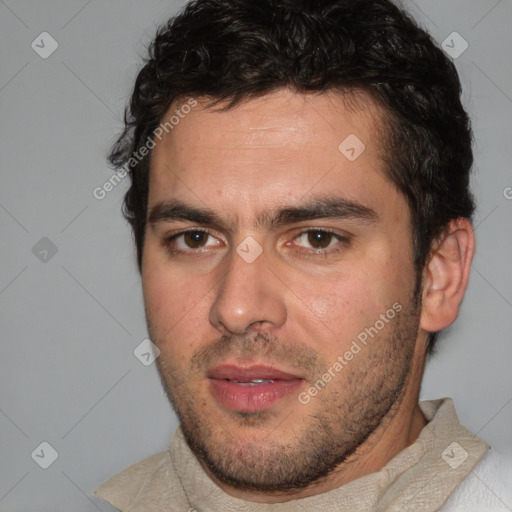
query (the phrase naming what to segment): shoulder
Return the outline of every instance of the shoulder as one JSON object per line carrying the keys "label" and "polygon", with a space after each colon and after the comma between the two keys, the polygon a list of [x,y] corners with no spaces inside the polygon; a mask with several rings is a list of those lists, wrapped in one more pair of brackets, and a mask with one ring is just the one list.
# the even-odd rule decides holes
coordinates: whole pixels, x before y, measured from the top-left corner
{"label": "shoulder", "polygon": [[512,457],[501,454],[491,448],[482,458],[476,466],[460,484],[440,510],[440,512],[510,512],[512,508]]}

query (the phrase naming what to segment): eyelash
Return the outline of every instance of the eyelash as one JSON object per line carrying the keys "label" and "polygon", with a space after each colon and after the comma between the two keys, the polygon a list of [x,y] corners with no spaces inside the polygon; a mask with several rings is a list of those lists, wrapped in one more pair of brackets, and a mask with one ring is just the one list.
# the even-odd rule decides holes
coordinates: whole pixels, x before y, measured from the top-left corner
{"label": "eyelash", "polygon": [[[293,237],[292,242],[305,234],[312,232],[319,232],[331,234],[339,243],[332,248],[328,247],[324,249],[305,248],[298,246],[298,251],[307,256],[327,256],[330,254],[342,251],[350,242],[350,237],[340,235],[333,230],[328,228],[310,228],[299,232]],[[173,255],[179,255],[183,254],[192,255],[200,255],[204,252],[204,248],[183,250],[172,247],[172,243],[181,236],[191,232],[201,232],[213,237],[216,238],[210,231],[204,228],[192,228],[190,229],[182,230],[167,237],[163,240],[163,244],[169,253]],[[289,245],[288,241],[285,245]]]}
{"label": "eyelash", "polygon": [[172,247],[172,243],[179,237],[187,233],[193,232],[191,233],[199,232],[204,233],[208,235],[213,236],[207,229],[201,228],[193,228],[189,229],[183,230],[166,237],[163,241],[164,246],[170,254],[175,255],[185,254],[190,255],[199,255],[204,252],[204,248],[186,250],[186,251],[178,249]]}
{"label": "eyelash", "polygon": [[341,235],[333,230],[328,228],[311,228],[301,231],[293,237],[292,242],[304,235],[313,232],[318,232],[330,234],[339,242],[332,247],[330,246],[324,249],[307,248],[299,246],[297,246],[297,251],[306,256],[319,257],[317,256],[326,257],[335,253],[339,253],[347,247],[350,241],[350,237]]}

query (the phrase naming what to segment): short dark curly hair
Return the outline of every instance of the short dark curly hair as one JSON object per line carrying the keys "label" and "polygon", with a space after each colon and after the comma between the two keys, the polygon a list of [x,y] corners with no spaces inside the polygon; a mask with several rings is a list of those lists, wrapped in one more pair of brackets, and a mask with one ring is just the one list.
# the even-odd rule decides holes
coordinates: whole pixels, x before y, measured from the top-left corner
{"label": "short dark curly hair", "polygon": [[[137,77],[131,99],[125,113],[125,128],[110,152],[109,160],[117,170],[124,167],[157,127],[173,102],[189,97],[209,98],[213,105],[225,101],[229,109],[243,101],[285,88],[301,93],[332,91],[364,91],[371,95],[384,110],[386,123],[385,144],[387,176],[407,200],[411,211],[415,265],[420,273],[428,259],[432,244],[451,220],[461,217],[472,219],[474,203],[469,187],[470,170],[473,162],[471,129],[468,117],[461,104],[461,85],[454,65],[433,40],[407,13],[388,0],[194,0],[159,30],[149,49],[149,56]],[[129,167],[131,185],[125,196],[123,212],[132,227],[136,245],[138,266],[141,270],[144,235],[146,224],[149,177],[149,157]],[[429,352],[433,347],[436,336],[432,334],[429,340]]]}

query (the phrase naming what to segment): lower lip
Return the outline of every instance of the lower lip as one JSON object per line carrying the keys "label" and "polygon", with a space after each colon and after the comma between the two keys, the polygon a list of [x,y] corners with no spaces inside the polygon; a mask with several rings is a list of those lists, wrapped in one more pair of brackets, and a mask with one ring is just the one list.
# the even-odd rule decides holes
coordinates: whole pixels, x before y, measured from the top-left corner
{"label": "lower lip", "polygon": [[298,390],[302,383],[302,379],[282,380],[276,380],[271,382],[251,385],[244,385],[223,379],[210,379],[212,393],[218,402],[230,410],[240,412],[259,412],[269,409],[283,399]]}

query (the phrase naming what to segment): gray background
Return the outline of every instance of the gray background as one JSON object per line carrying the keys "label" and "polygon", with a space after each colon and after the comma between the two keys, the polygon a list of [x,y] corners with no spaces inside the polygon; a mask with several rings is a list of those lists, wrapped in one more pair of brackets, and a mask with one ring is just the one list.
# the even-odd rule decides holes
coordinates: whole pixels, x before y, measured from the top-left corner
{"label": "gray background", "polygon": [[[146,45],[157,27],[185,2],[164,0],[0,0],[0,149],[1,161],[0,214],[1,229],[0,302],[2,345],[0,364],[0,432],[1,438],[0,511],[112,511],[91,492],[110,475],[152,453],[165,449],[176,422],[160,386],[154,365],[145,367],[132,352],[147,335],[130,231],[119,213],[126,182],[119,185],[101,201],[94,198],[92,192],[112,175],[105,162],[106,151],[121,127],[120,119]],[[456,61],[464,86],[465,103],[474,120],[476,155],[474,189],[479,205],[475,223],[478,243],[471,282],[459,319],[441,341],[439,353],[428,365],[422,393],[423,398],[453,397],[463,423],[501,451],[512,453],[512,274],[510,270],[512,247],[512,188],[511,159],[512,69],[512,0],[419,0],[405,4],[440,42],[456,30],[470,45]],[[51,56],[44,60],[30,46],[43,31],[48,31],[60,46]],[[58,452],[58,459],[46,470],[34,461],[48,461],[49,451],[33,459],[30,454],[45,440]],[[57,247],[57,254],[44,253],[47,241],[39,242],[45,236]],[[460,40],[448,43],[460,49]]]}

